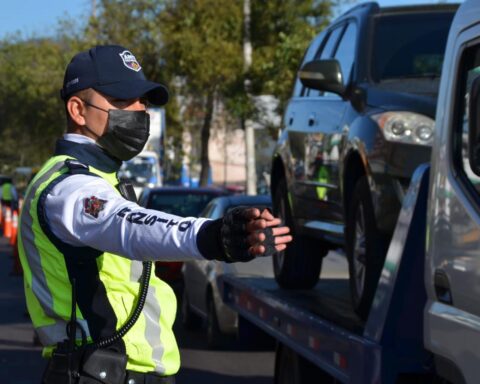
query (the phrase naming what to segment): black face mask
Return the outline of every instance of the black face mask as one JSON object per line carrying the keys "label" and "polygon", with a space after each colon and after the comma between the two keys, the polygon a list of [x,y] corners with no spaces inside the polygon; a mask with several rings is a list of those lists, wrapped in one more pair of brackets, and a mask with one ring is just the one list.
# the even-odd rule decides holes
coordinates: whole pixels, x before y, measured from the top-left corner
{"label": "black face mask", "polygon": [[107,127],[106,131],[96,142],[111,155],[122,161],[129,160],[139,154],[143,149],[149,137],[149,127],[150,123],[149,114],[145,111],[132,111],[111,109],[107,110],[93,105],[85,101],[87,105],[108,113]]}

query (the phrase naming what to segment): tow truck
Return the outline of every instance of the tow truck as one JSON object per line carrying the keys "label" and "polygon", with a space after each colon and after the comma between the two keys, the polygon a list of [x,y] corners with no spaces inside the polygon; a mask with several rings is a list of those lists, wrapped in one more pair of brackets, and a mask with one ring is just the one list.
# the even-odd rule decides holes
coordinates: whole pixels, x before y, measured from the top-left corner
{"label": "tow truck", "polygon": [[329,383],[384,384],[414,383],[471,384],[480,382],[480,118],[480,1],[468,0],[458,9],[450,31],[442,72],[436,117],[435,136],[430,164],[419,165],[413,176],[398,219],[368,317],[363,321],[356,316],[349,298],[347,279],[322,279],[313,290],[288,290],[280,288],[273,278],[225,275],[220,278],[223,300],[239,314],[240,320],[265,332],[276,340],[275,384]]}

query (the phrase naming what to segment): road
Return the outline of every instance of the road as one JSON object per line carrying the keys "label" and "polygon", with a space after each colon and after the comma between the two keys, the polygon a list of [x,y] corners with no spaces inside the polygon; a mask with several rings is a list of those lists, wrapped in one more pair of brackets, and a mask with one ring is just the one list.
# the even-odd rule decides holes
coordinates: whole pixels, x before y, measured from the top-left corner
{"label": "road", "polygon": [[[23,290],[23,281],[21,277],[10,275],[13,262],[11,249],[4,238],[0,238],[0,376],[2,384],[39,384],[45,362],[41,357],[41,347],[33,345],[33,330],[28,316],[25,309]],[[182,367],[177,377],[177,384],[193,383],[200,384],[273,384],[274,360],[274,350],[258,351],[232,345],[229,349],[221,351],[210,351],[206,349],[206,341],[204,333],[187,331],[182,328],[181,322],[177,321],[174,328],[180,348],[182,363]],[[336,277],[345,275],[345,263],[342,257],[328,255],[322,275],[331,275]]]}

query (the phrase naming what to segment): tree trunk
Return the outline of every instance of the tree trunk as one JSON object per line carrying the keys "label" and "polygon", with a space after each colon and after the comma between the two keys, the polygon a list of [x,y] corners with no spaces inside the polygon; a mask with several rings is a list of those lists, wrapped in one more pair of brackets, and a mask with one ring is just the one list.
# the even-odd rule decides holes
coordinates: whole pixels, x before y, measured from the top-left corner
{"label": "tree trunk", "polygon": [[210,91],[207,96],[205,108],[205,115],[202,127],[201,136],[201,167],[200,178],[199,182],[200,186],[205,186],[208,184],[209,168],[210,170],[208,147],[210,135],[210,129],[212,120],[214,104],[214,91]]}

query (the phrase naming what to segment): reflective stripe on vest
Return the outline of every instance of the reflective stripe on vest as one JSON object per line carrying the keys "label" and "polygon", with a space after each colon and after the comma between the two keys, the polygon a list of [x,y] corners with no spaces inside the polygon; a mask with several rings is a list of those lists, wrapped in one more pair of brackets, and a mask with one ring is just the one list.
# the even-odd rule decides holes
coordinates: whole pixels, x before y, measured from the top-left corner
{"label": "reflective stripe on vest", "polygon": [[[34,325],[43,344],[49,346],[45,351],[51,350],[51,346],[66,338],[65,323],[70,318],[71,302],[71,287],[64,256],[49,239],[40,226],[37,211],[37,205],[42,192],[54,180],[67,171],[64,162],[67,156],[56,156],[48,161],[32,182],[27,191],[24,208],[20,220],[19,251],[24,270],[25,288],[28,309]],[[172,330],[176,309],[176,298],[171,288],[152,274],[146,301],[142,314],[131,330],[124,336],[123,340],[128,358],[127,369],[140,372],[156,372],[162,375],[171,375],[178,371],[180,363],[179,351]],[[104,252],[97,259],[98,276],[105,289],[107,299],[116,316],[117,322],[116,329],[120,328],[127,320],[136,302],[140,279],[143,269],[142,263]],[[117,182],[115,174],[106,174],[90,166],[90,171],[98,175],[114,186]],[[90,338],[90,333],[85,319],[77,304],[77,317]]]}

